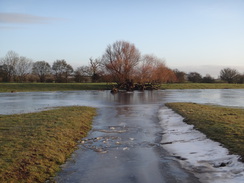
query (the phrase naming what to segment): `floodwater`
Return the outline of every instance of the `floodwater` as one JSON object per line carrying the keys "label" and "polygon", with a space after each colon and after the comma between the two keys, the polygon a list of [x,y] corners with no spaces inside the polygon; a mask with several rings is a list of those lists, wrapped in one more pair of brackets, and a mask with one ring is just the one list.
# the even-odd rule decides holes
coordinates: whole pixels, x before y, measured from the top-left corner
{"label": "floodwater", "polygon": [[[244,108],[244,90],[241,89],[229,90],[169,90],[121,93],[113,95],[108,91],[78,91],[56,92],[34,92],[12,93],[0,93],[0,114],[7,114],[33,112],[47,109],[58,106],[82,105],[86,106],[90,106],[98,108],[98,114],[94,120],[93,124],[93,128],[86,138],[82,139],[78,149],[67,162],[62,166],[62,170],[54,179],[58,182],[91,182],[110,183],[138,182],[142,183],[151,182],[159,183],[190,182],[203,182],[208,179],[211,182],[218,182],[226,179],[225,172],[216,176],[209,176],[217,171],[217,166],[206,170],[206,166],[197,166],[194,170],[192,163],[190,156],[184,157],[186,155],[184,150],[192,146],[188,144],[180,144],[178,150],[176,146],[168,146],[176,144],[171,140],[170,144],[164,144],[175,133],[166,133],[171,130],[168,123],[178,121],[182,122],[182,119],[174,118],[176,114],[165,107],[163,103],[170,102],[191,102],[220,105]],[[233,171],[234,176],[230,175],[229,178],[237,182],[244,180],[243,170],[244,172],[243,164],[235,164],[227,163],[233,166],[238,166],[238,171]],[[194,155],[195,160],[197,155],[197,149],[188,153]],[[228,172],[228,167],[224,167],[227,169],[221,171]],[[221,153],[218,159],[221,159]],[[222,155],[226,158],[226,154]]]}

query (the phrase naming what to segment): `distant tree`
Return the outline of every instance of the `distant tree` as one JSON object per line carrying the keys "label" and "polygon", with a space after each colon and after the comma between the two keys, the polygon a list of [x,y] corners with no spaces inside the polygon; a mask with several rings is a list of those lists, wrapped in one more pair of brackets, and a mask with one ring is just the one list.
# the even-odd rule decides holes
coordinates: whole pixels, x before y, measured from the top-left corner
{"label": "distant tree", "polygon": [[2,73],[4,74],[3,79],[3,81],[9,82],[14,79],[16,72],[16,70],[15,69],[17,64],[19,60],[19,56],[16,52],[12,51],[8,51],[6,55],[1,61],[2,69]]}
{"label": "distant tree", "polygon": [[202,78],[202,83],[214,83],[215,81],[215,79],[208,74],[206,76]]}
{"label": "distant tree", "polygon": [[6,75],[5,71],[3,70],[3,66],[1,64],[1,60],[0,63],[0,81],[3,81],[4,79],[5,74]]}
{"label": "distant tree", "polygon": [[237,82],[239,73],[238,72],[237,70],[229,68],[225,68],[221,70],[220,73],[220,79],[229,83],[233,83]]}
{"label": "distant tree", "polygon": [[50,64],[44,61],[38,61],[34,63],[33,66],[32,72],[39,77],[40,82],[44,82],[46,81],[46,77],[51,73],[51,66],[49,65]]}
{"label": "distant tree", "polygon": [[3,77],[3,81],[8,82],[12,81],[21,82],[25,81],[27,78],[27,74],[28,76],[31,72],[32,67],[32,63],[31,59],[29,59],[23,56],[19,56],[16,52],[12,51],[8,51],[5,57],[1,59],[1,64],[0,62]]}
{"label": "distant tree", "polygon": [[68,82],[68,77],[71,76],[71,75],[73,72],[74,71],[72,66],[68,64],[64,73],[65,82]]}
{"label": "distant tree", "polygon": [[0,80],[6,82],[7,81],[7,77],[6,79],[7,76],[7,73],[4,68],[4,66],[3,64],[2,66],[0,62]]}
{"label": "distant tree", "polygon": [[117,41],[111,45],[108,45],[103,56],[101,61],[102,63],[105,67],[108,72],[108,73],[112,75],[114,81],[118,83],[120,85],[122,85],[127,82],[133,80],[133,76],[135,71],[135,67],[139,64],[140,58],[140,53],[138,49],[132,44],[128,42],[122,41]]}
{"label": "distant tree", "polygon": [[244,83],[244,74],[238,74],[237,77],[237,83],[242,84]]}
{"label": "distant tree", "polygon": [[244,74],[243,74],[241,75],[240,76],[239,83],[244,84]]}
{"label": "distant tree", "polygon": [[186,80],[186,73],[182,71],[180,71],[177,69],[173,70],[173,71],[176,77],[176,82],[181,83],[185,82]]}
{"label": "distant tree", "polygon": [[25,57],[21,56],[18,61],[16,65],[15,66],[15,74],[16,78],[15,80],[19,82],[23,82],[26,81],[28,75],[31,74],[32,68],[33,63],[32,60]]}
{"label": "distant tree", "polygon": [[202,77],[199,73],[195,72],[191,72],[187,75],[188,81],[195,83],[199,83],[202,82]]}
{"label": "distant tree", "polygon": [[56,82],[68,82],[68,76],[70,76],[73,71],[73,69],[71,65],[67,64],[65,60],[57,60],[53,63],[52,68],[52,69],[54,72]]}
{"label": "distant tree", "polygon": [[76,82],[83,82],[87,79],[84,79],[89,76],[91,76],[91,70],[89,66],[83,66],[79,67],[74,71],[75,79]]}
{"label": "distant tree", "polygon": [[90,59],[90,69],[92,73],[92,82],[98,82],[100,79],[102,75],[102,69],[101,71],[102,64],[100,59],[95,59],[94,61],[91,57]]}

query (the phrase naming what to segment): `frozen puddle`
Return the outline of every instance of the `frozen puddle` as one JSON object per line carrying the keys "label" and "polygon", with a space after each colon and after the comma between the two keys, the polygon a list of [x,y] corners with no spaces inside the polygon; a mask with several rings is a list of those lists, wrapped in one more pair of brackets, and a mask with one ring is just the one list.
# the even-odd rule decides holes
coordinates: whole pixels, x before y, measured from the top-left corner
{"label": "frozen puddle", "polygon": [[201,182],[206,183],[244,183],[244,163],[239,162],[238,159],[239,157],[235,155],[229,155],[227,149],[220,146],[220,144],[209,139],[207,139],[205,135],[198,131],[193,129],[193,125],[189,125],[183,122],[183,117],[177,114],[170,109],[166,107],[162,107],[159,111],[159,117],[160,123],[163,129],[164,129],[161,144],[172,156],[176,157],[183,167],[189,170],[195,174],[199,178]]}

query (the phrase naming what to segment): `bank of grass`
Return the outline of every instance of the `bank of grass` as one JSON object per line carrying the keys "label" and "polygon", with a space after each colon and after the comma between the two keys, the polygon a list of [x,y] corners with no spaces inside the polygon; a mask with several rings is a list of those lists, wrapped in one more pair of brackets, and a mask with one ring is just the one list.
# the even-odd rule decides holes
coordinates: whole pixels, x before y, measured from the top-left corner
{"label": "bank of grass", "polygon": [[172,83],[168,84],[162,84],[160,88],[163,89],[244,89],[244,84],[238,84],[220,83],[175,83],[171,84]]}
{"label": "bank of grass", "polygon": [[[0,83],[0,92],[26,92],[47,91],[58,91],[79,90],[111,90],[113,86],[117,84],[113,83],[62,83]],[[238,84],[218,83],[174,83],[170,84],[162,84],[159,89],[244,89],[244,84]]]}
{"label": "bank of grass", "polygon": [[224,146],[229,149],[230,153],[236,154],[240,155],[242,161],[244,161],[244,109],[230,108],[218,106],[204,105],[192,103],[167,103],[166,105],[184,117],[184,121],[189,124],[194,124],[195,128],[207,135],[211,139],[219,142]]}
{"label": "bank of grass", "polygon": [[0,83],[0,92],[26,92],[45,91],[59,91],[78,90],[107,90],[112,88],[112,84],[104,83]]}
{"label": "bank of grass", "polygon": [[96,111],[94,108],[77,106],[73,106],[69,107],[61,107],[46,111],[25,114],[5,115],[0,115],[0,149],[1,147],[0,156],[0,182],[45,182],[46,179],[55,174],[59,169],[59,168],[76,148],[78,142],[81,138],[85,137],[91,128],[91,123]]}

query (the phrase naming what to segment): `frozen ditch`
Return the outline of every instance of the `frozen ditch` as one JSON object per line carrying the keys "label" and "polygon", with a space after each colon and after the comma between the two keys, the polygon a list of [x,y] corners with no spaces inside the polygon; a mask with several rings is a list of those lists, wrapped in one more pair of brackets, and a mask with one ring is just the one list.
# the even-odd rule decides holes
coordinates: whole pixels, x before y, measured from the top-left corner
{"label": "frozen ditch", "polygon": [[159,111],[159,117],[160,123],[163,129],[164,129],[161,144],[172,156],[176,157],[183,167],[187,169],[195,174],[195,176],[199,178],[201,182],[206,183],[244,183],[244,163],[238,162],[238,155],[229,155],[227,149],[220,146],[220,144],[209,139],[203,134],[193,128],[193,125],[189,125],[183,122],[183,117],[177,114],[170,109],[166,107],[162,107]]}

